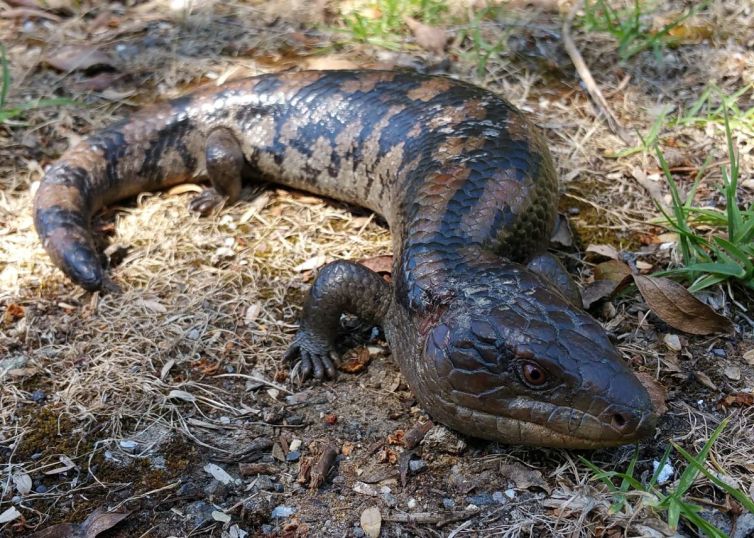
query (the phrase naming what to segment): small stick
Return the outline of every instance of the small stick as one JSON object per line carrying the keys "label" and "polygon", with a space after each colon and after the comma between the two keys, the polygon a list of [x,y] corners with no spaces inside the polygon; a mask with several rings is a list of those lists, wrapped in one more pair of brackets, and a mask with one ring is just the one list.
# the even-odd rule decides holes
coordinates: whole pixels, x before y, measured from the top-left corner
{"label": "small stick", "polygon": [[574,18],[577,12],[583,5],[583,0],[578,0],[573,6],[564,22],[562,29],[562,38],[564,46],[578,73],[585,85],[591,97],[604,117],[611,131],[621,138],[627,145],[632,146],[635,144],[632,138],[626,131],[611,111],[607,102],[592,76],[590,71],[574,42],[571,36],[571,29]]}
{"label": "small stick", "polygon": [[338,452],[332,445],[328,444],[324,448],[317,462],[311,470],[310,477],[309,487],[311,491],[315,490],[325,482],[326,478],[335,462]]}

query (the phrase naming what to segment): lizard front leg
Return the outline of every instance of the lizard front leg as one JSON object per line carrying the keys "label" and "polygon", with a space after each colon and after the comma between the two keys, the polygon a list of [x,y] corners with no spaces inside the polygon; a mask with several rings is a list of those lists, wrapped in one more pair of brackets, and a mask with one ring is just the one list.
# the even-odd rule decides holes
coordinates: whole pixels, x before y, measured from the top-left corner
{"label": "lizard front leg", "polygon": [[304,379],[313,376],[320,380],[325,377],[334,378],[336,374],[335,366],[338,360],[334,347],[341,315],[345,313],[352,314],[368,322],[381,326],[388,310],[392,297],[391,288],[379,274],[357,263],[342,260],[330,263],[322,268],[314,282],[304,306],[299,329],[285,355],[286,360],[301,359],[301,374]]}

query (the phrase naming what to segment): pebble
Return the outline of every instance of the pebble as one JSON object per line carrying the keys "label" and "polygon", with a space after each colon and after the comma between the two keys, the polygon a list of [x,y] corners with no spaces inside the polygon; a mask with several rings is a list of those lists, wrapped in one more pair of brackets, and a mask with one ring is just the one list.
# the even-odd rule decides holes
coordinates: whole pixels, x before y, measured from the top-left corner
{"label": "pebble", "polygon": [[259,490],[268,491],[275,491],[275,484],[273,481],[271,476],[267,475],[259,475],[256,479],[256,486]]}
{"label": "pebble", "polygon": [[714,348],[713,350],[712,348],[712,353],[716,356],[721,358],[725,358],[727,355],[724,349],[718,348]]}
{"label": "pebble", "polygon": [[212,516],[214,509],[211,505],[204,501],[199,500],[192,503],[187,507],[186,512],[193,517],[194,526],[199,527],[210,521],[213,521]]}
{"label": "pebble", "polygon": [[407,507],[411,510],[414,510],[417,506],[418,503],[417,502],[414,498],[410,498],[407,503]]}
{"label": "pebble", "polygon": [[272,510],[271,517],[279,519],[290,517],[292,515],[296,512],[296,508],[283,505],[279,505]]}
{"label": "pebble", "polygon": [[47,396],[45,392],[40,389],[36,389],[31,395],[31,399],[36,403],[42,403],[46,400]]}
{"label": "pebble", "polygon": [[138,446],[138,442],[131,440],[125,439],[118,442],[121,449],[130,454],[132,454],[137,451]]}
{"label": "pebble", "polygon": [[398,504],[398,500],[397,499],[389,490],[387,491],[382,492],[382,497],[385,503],[388,507],[394,507]]}
{"label": "pebble", "polygon": [[180,497],[193,497],[199,495],[199,488],[191,481],[187,481],[180,486],[176,493]]}
{"label": "pebble", "polygon": [[657,473],[657,484],[662,485],[668,482],[672,478],[674,473],[674,469],[670,461],[666,460],[663,467],[658,474],[658,470],[660,463],[659,459],[652,462],[653,468],[653,473]]}
{"label": "pebble", "polygon": [[477,506],[483,506],[495,504],[495,502],[491,494],[485,493],[475,495],[466,497],[466,501]]}
{"label": "pebble", "polygon": [[516,492],[514,489],[510,488],[510,489],[505,490],[504,494],[510,499],[514,499],[516,496]]}
{"label": "pebble", "polygon": [[212,502],[217,503],[222,501],[226,498],[228,494],[228,487],[217,480],[213,480],[204,488],[204,492],[206,495]]}
{"label": "pebble", "polygon": [[507,499],[503,493],[503,492],[499,491],[495,491],[492,495],[492,499],[497,503],[499,504],[503,504],[507,502]]}
{"label": "pebble", "polygon": [[453,499],[449,498],[443,498],[443,499],[442,503],[444,508],[448,510],[451,510],[455,508],[455,502]]}
{"label": "pebble", "polygon": [[301,455],[300,451],[296,450],[293,450],[288,453],[286,457],[286,461],[291,462],[296,462],[300,459]]}
{"label": "pebble", "polygon": [[427,463],[420,459],[418,460],[411,460],[409,463],[409,469],[410,469],[412,473],[417,473],[426,468],[427,467]]}
{"label": "pebble", "polygon": [[43,494],[47,492],[49,490],[48,489],[45,485],[41,484],[37,485],[34,491],[39,494]]}

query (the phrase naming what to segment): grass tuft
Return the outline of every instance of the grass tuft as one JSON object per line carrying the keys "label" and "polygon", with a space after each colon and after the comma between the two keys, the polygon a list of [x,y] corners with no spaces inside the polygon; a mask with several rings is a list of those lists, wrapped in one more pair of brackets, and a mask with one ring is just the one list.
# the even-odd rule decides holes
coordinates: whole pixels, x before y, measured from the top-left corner
{"label": "grass tuft", "polygon": [[[726,201],[725,210],[694,206],[693,201],[706,165],[701,168],[684,203],[662,152],[657,148],[657,156],[671,193],[671,213],[660,206],[665,226],[678,234],[683,266],[665,271],[661,274],[680,276],[692,282],[688,290],[695,292],[719,283],[732,280],[754,289],[754,219],[754,204],[742,209],[739,205],[739,180],[740,172],[738,158],[734,144],[727,108],[723,102],[723,119],[726,135],[729,165],[722,168],[722,186],[720,190]],[[696,230],[694,225],[704,225],[714,230],[710,235],[704,235]]]}
{"label": "grass tuft", "polygon": [[618,55],[622,61],[626,61],[637,54],[646,50],[651,50],[659,57],[662,48],[676,43],[677,39],[671,35],[672,31],[691,17],[699,13],[709,4],[710,0],[700,2],[685,13],[675,18],[663,26],[660,30],[653,32],[646,22],[646,12],[647,4],[638,0],[634,0],[630,6],[622,9],[614,8],[605,0],[586,0],[584,6],[583,25],[587,31],[596,31],[609,33],[618,41]]}
{"label": "grass tuft", "polygon": [[[698,532],[713,538],[723,538],[727,536],[723,531],[702,517],[700,513],[703,507],[695,502],[688,493],[701,473],[713,484],[738,501],[745,510],[754,513],[754,501],[740,489],[731,485],[707,469],[706,461],[713,446],[728,424],[729,419],[725,419],[719,424],[698,454],[694,455],[674,443],[665,452],[656,470],[645,485],[633,475],[638,457],[638,450],[636,450],[625,472],[603,470],[592,462],[583,457],[579,458],[594,474],[594,479],[601,481],[607,488],[614,501],[609,511],[616,513],[624,509],[631,498],[638,498],[636,506],[630,507],[632,512],[637,512],[644,506],[661,516],[663,513],[668,525],[673,531],[677,530],[682,520],[696,528]],[[688,463],[677,481],[667,488],[662,487],[658,482],[659,476],[670,457],[672,448]],[[620,485],[616,486],[613,479],[621,479]]]}
{"label": "grass tuft", "polygon": [[446,2],[439,0],[378,0],[361,4],[349,14],[344,15],[345,30],[353,40],[374,45],[393,50],[399,50],[404,40],[403,36],[409,32],[405,22],[405,17],[412,17],[428,25],[435,25],[441,22],[448,9]]}
{"label": "grass tuft", "polygon": [[26,112],[39,108],[72,104],[76,102],[66,98],[35,99],[22,104],[10,107],[7,106],[7,98],[11,83],[9,63],[4,45],[0,43],[0,126],[11,119],[22,115]]}

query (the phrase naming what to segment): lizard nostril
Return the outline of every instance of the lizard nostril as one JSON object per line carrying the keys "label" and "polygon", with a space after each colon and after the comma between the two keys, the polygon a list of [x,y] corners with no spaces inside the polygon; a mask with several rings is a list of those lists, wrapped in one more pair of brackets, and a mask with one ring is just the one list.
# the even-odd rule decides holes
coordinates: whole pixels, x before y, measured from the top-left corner
{"label": "lizard nostril", "polygon": [[628,422],[624,414],[619,413],[615,413],[612,418],[612,422],[614,427],[621,430],[625,427]]}

